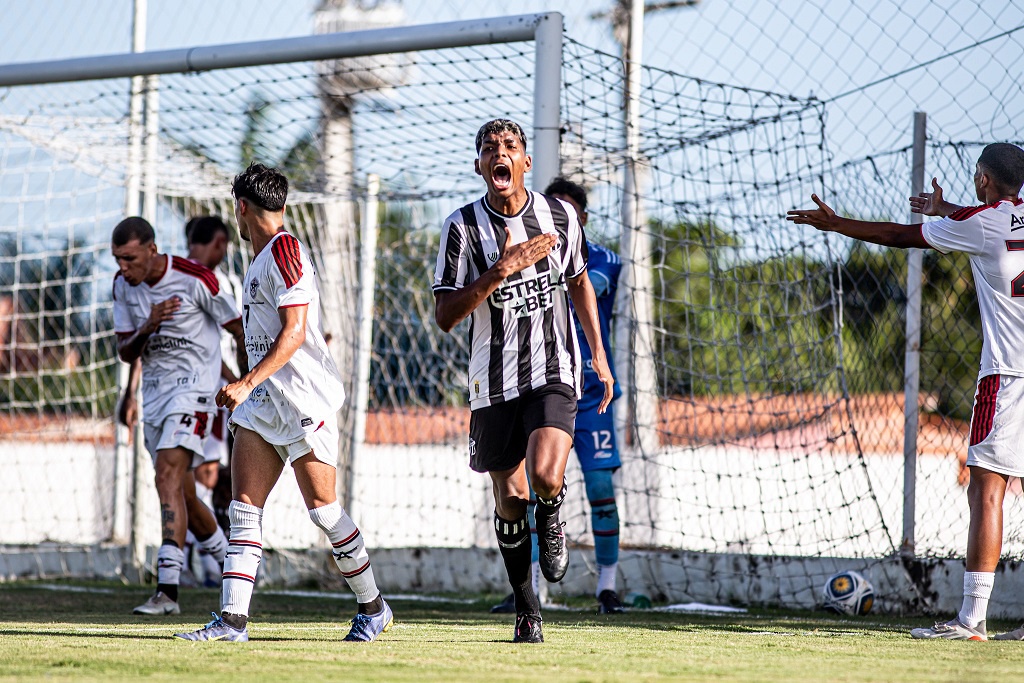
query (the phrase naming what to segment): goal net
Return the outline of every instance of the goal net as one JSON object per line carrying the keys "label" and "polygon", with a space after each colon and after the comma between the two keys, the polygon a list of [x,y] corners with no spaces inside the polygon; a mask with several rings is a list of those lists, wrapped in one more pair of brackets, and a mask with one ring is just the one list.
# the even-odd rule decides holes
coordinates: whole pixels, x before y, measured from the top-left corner
{"label": "goal net", "polygon": [[[858,292],[843,250],[824,234],[786,224],[784,213],[843,178],[831,168],[821,102],[643,69],[640,192],[643,223],[627,226],[646,251],[636,258],[617,308],[616,359],[626,393],[619,402],[623,466],[616,475],[621,523],[620,587],[666,598],[813,606],[826,573],[845,562],[869,570],[898,549],[902,506],[902,442],[866,452],[880,384],[861,381],[873,371],[871,341],[844,324],[844,308]],[[515,43],[159,76],[155,153],[140,169],[155,188],[155,224],[160,251],[184,254],[184,221],[197,213],[231,217],[230,179],[253,158],[283,168],[292,183],[286,221],[313,253],[325,305],[325,330],[352,397],[342,412],[341,497],[369,541],[382,583],[394,589],[506,591],[492,533],[489,480],[467,468],[466,324],[446,336],[433,323],[432,277],[441,224],[448,212],[481,196],[484,184],[473,170],[475,130],[499,115],[530,124],[536,55],[530,44]],[[0,89],[7,113],[0,121],[0,437],[11,466],[0,487],[0,576],[109,575],[129,564],[128,539],[154,554],[160,526],[149,458],[134,458],[113,417],[120,389],[111,322],[109,232],[122,216],[131,159],[127,120],[127,80]],[[623,243],[623,65],[619,59],[567,39],[563,49],[560,171],[589,188],[589,239],[617,250]],[[287,472],[267,506],[264,524],[268,579],[340,582]],[[563,515],[575,558],[561,590],[581,594],[594,590],[593,540],[581,473],[570,455],[568,502]],[[250,253],[238,243],[223,266],[241,276]]]}

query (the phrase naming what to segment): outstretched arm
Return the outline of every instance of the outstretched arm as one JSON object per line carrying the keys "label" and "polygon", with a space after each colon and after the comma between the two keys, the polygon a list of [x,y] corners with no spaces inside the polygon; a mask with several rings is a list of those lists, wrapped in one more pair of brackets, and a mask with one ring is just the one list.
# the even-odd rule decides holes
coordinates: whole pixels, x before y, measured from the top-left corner
{"label": "outstretched arm", "polygon": [[568,290],[577,316],[591,350],[593,369],[604,386],[604,396],[598,408],[598,413],[603,414],[612,400],[614,389],[614,381],[606,355],[600,329],[598,311],[595,293],[586,270],[577,277],[568,281]]}
{"label": "outstretched arm", "polygon": [[553,233],[547,233],[536,236],[525,242],[509,246],[511,235],[506,227],[506,240],[504,252],[499,260],[476,280],[467,286],[456,290],[443,290],[435,292],[435,321],[443,331],[449,332],[462,320],[468,316],[495,291],[503,280],[513,273],[518,272],[536,263],[547,256],[556,244],[557,236]]}
{"label": "outstretched arm", "polygon": [[834,232],[856,239],[886,246],[900,248],[927,248],[931,246],[924,240],[919,226],[886,222],[864,221],[840,217],[814,194],[810,196],[818,208],[805,210],[791,210],[787,212],[787,220],[797,224],[809,225],[821,231]]}

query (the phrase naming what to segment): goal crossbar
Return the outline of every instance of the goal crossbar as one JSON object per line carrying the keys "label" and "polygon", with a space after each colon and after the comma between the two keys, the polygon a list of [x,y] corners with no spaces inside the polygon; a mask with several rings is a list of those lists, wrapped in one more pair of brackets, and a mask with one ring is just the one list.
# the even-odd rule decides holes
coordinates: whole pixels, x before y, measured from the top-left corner
{"label": "goal crossbar", "polygon": [[528,41],[535,42],[534,117],[534,146],[533,187],[540,190],[559,173],[559,100],[561,80],[563,17],[558,11],[473,20],[332,33],[293,38],[143,52],[0,65],[0,87],[9,87],[206,71],[276,64],[323,60]]}

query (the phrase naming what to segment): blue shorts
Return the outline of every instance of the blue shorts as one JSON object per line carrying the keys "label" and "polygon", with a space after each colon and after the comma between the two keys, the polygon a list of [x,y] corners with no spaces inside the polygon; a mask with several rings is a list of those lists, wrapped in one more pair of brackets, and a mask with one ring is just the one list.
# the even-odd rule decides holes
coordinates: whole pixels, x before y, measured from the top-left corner
{"label": "blue shorts", "polygon": [[599,414],[596,409],[579,412],[576,417],[574,435],[574,446],[583,472],[605,469],[616,469],[622,466],[616,442],[613,411],[610,406],[604,414]]}

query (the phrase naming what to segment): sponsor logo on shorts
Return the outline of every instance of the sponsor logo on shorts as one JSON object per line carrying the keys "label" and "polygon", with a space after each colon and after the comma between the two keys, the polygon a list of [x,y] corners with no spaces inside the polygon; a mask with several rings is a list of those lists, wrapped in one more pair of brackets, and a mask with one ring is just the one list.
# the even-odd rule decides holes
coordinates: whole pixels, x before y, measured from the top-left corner
{"label": "sponsor logo on shorts", "polygon": [[469,454],[471,458],[476,456],[477,449],[475,440],[470,436],[468,446]]}
{"label": "sponsor logo on shorts", "polygon": [[200,404],[206,404],[208,401],[207,397],[202,396],[197,399]]}
{"label": "sponsor logo on shorts", "polygon": [[314,421],[310,418],[306,417],[301,419],[301,423],[300,423],[302,427],[307,427],[312,426],[313,422]]}

